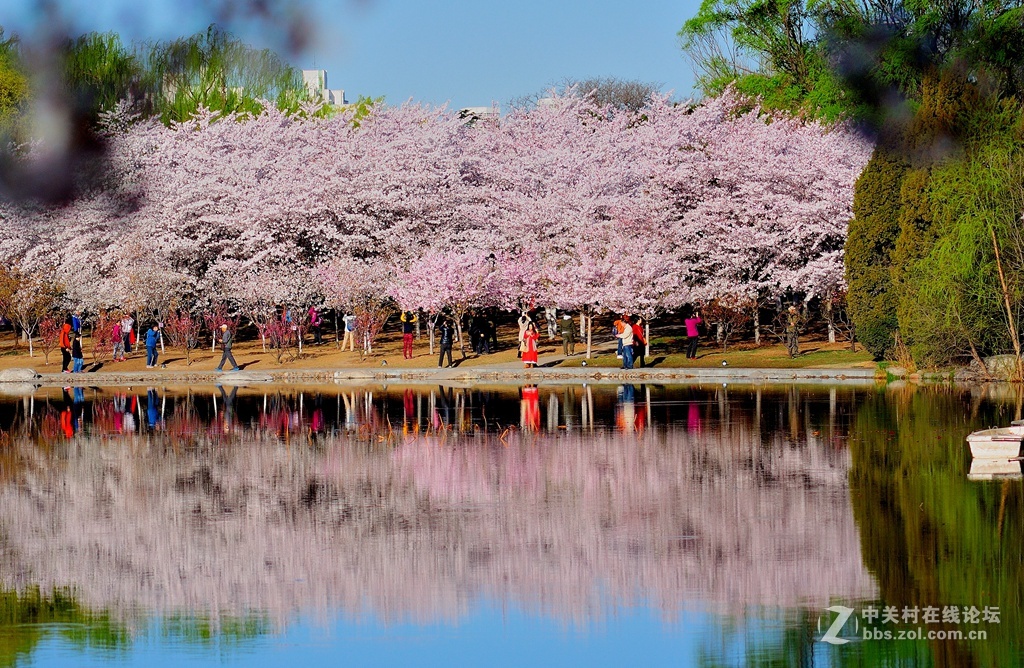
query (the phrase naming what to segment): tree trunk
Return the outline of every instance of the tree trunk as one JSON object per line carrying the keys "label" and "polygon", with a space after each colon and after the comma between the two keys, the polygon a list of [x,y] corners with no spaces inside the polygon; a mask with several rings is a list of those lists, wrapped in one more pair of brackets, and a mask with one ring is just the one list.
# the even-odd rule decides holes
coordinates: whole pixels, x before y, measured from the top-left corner
{"label": "tree trunk", "polygon": [[29,352],[30,357],[34,356],[33,342],[33,338],[31,334],[26,331],[27,336],[28,340]]}
{"label": "tree trunk", "polygon": [[827,325],[828,338],[828,342],[833,345],[836,341],[836,336],[833,315],[834,317],[832,302],[831,298],[826,300],[824,308]]}
{"label": "tree trunk", "polygon": [[754,311],[754,339],[755,345],[760,345],[761,340],[760,331],[760,318],[759,307],[755,306]]}
{"label": "tree trunk", "polygon": [[998,273],[1001,285],[1005,307],[1008,319],[1007,324],[1012,342],[1014,346],[1016,377],[1011,380],[1019,381],[1024,380],[1024,368],[1022,364],[1021,348],[1016,323],[1011,306],[1010,297],[1001,262],[1000,252],[995,233],[994,228],[990,227],[997,264]]}
{"label": "tree trunk", "polygon": [[716,325],[716,342],[720,345],[722,344],[724,335],[723,330],[723,323],[719,322]]}
{"label": "tree trunk", "polygon": [[592,355],[592,317],[594,316],[588,314],[586,317],[587,322],[586,333],[587,338],[586,355],[586,359],[591,359]]}

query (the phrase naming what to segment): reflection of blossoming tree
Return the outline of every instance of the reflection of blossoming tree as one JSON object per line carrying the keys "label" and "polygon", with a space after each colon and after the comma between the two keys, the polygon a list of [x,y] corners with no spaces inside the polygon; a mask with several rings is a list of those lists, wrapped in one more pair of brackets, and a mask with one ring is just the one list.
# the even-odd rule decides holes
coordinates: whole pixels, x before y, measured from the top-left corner
{"label": "reflection of blossoming tree", "polygon": [[[387,621],[457,619],[481,599],[507,601],[567,620],[587,621],[614,606],[645,600],[671,617],[689,602],[745,610],[752,605],[825,605],[834,596],[870,596],[875,589],[862,561],[848,487],[849,453],[809,426],[827,420],[827,401],[810,402],[809,414],[794,411],[794,429],[767,429],[765,417],[784,413],[791,395],[767,390],[742,405],[763,405],[764,415],[714,410],[737,395],[723,390],[688,396],[704,420],[700,431],[649,429],[640,434],[599,431],[590,437],[579,429],[523,432],[461,434],[456,428],[394,441],[394,447],[368,447],[392,433],[381,414],[401,394],[378,390],[346,392],[338,427],[351,421],[352,431],[326,429],[315,436],[318,447],[295,447],[297,439],[311,438],[313,397],[276,392],[265,396],[259,416],[224,429],[220,412],[231,395],[216,394],[218,411],[210,410],[211,396],[168,397],[167,430],[138,440],[117,434],[117,411],[98,411],[90,432],[78,435],[79,447],[57,452],[37,447],[31,434],[13,444],[22,465],[16,482],[0,484],[0,515],[8,547],[0,557],[0,585],[52,587],[75,583],[82,601],[90,606],[141,605],[164,611],[186,607],[215,613],[259,608],[282,620],[300,610],[370,610]],[[575,410],[581,395],[569,393],[560,409]],[[101,395],[93,406],[118,406]],[[541,387],[541,411],[552,397]],[[119,438],[135,447],[108,447]]]}

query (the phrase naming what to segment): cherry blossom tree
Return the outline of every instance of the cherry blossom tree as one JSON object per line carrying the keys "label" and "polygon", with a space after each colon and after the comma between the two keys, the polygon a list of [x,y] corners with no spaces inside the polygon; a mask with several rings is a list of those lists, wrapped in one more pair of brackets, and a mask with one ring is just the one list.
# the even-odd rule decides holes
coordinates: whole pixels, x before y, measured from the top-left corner
{"label": "cherry blossom tree", "polygon": [[40,322],[38,327],[40,347],[44,354],[44,364],[49,365],[48,357],[59,345],[60,338],[63,322],[51,315],[47,315]]}
{"label": "cherry blossom tree", "polygon": [[267,326],[289,308],[296,326],[311,303],[355,312],[366,352],[395,307],[423,310],[431,321],[447,309],[457,320],[470,308],[530,309],[540,304],[579,312],[590,355],[592,315],[608,310],[639,313],[649,320],[687,304],[726,300],[754,301],[763,306],[781,299],[827,300],[844,292],[842,251],[855,181],[871,147],[850,128],[764,114],[731,91],[697,105],[677,104],[655,96],[641,112],[611,109],[583,96],[557,97],[544,106],[469,125],[449,110],[413,104],[373,108],[357,125],[347,111],[329,119],[268,109],[251,117],[200,110],[192,119],[166,126],[114,110],[108,123],[109,167],[107,177],[62,210],[0,201],[0,251],[23,271],[63,285],[63,305],[93,312],[119,308],[166,318],[176,301],[197,313],[238,312],[253,324],[266,347]]}
{"label": "cherry blossom tree", "polygon": [[356,319],[356,331],[359,335],[364,356],[372,353],[373,345],[388,319],[395,311],[390,287],[394,277],[391,267],[353,258],[342,258],[322,265],[317,272],[328,306],[354,315]]}

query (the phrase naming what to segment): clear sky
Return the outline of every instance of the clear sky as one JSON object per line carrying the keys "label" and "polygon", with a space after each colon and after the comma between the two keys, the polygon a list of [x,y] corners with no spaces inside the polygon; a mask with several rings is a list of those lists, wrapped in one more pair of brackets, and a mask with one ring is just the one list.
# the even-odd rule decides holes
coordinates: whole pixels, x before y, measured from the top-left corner
{"label": "clear sky", "polygon": [[[389,103],[398,104],[410,99],[456,107],[489,105],[493,101],[505,106],[509,99],[539,91],[560,79],[611,76],[663,84],[662,90],[683,99],[690,97],[693,85],[692,69],[678,45],[677,31],[698,9],[700,0],[497,0],[290,0],[261,0],[269,9],[268,18],[254,18],[251,8],[229,17],[226,28],[255,46],[274,48],[296,67],[327,69],[330,88],[345,88],[347,98],[384,95]],[[182,36],[201,30],[218,17],[216,7],[232,6],[229,0],[54,0],[64,22],[73,34],[93,30],[119,32],[127,41]],[[0,25],[23,36],[36,35],[41,25],[54,25],[54,18],[43,13],[41,0],[5,0],[0,8]],[[296,18],[312,28],[309,46],[289,52],[286,26]],[[260,4],[260,0],[244,0],[233,5]]]}

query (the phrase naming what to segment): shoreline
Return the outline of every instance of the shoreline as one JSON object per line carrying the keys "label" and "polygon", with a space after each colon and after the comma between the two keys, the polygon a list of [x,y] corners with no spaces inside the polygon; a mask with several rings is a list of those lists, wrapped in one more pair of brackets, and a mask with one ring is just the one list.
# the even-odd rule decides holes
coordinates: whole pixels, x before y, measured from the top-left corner
{"label": "shoreline", "polygon": [[[267,371],[218,372],[214,371],[183,371],[97,372],[74,374],[51,373],[41,374],[30,369],[19,369],[20,376],[7,379],[0,372],[0,393],[17,385],[81,387],[86,386],[220,384],[227,385],[295,384],[309,383],[328,384],[402,383],[409,384],[483,384],[506,383],[514,384],[645,383],[681,384],[710,382],[721,383],[804,383],[873,385],[884,380],[872,368],[650,368],[626,370],[610,368],[555,368],[519,369],[472,367],[462,368],[400,368],[294,369]],[[934,374],[939,378],[921,377],[922,381],[949,380],[948,374]]]}

